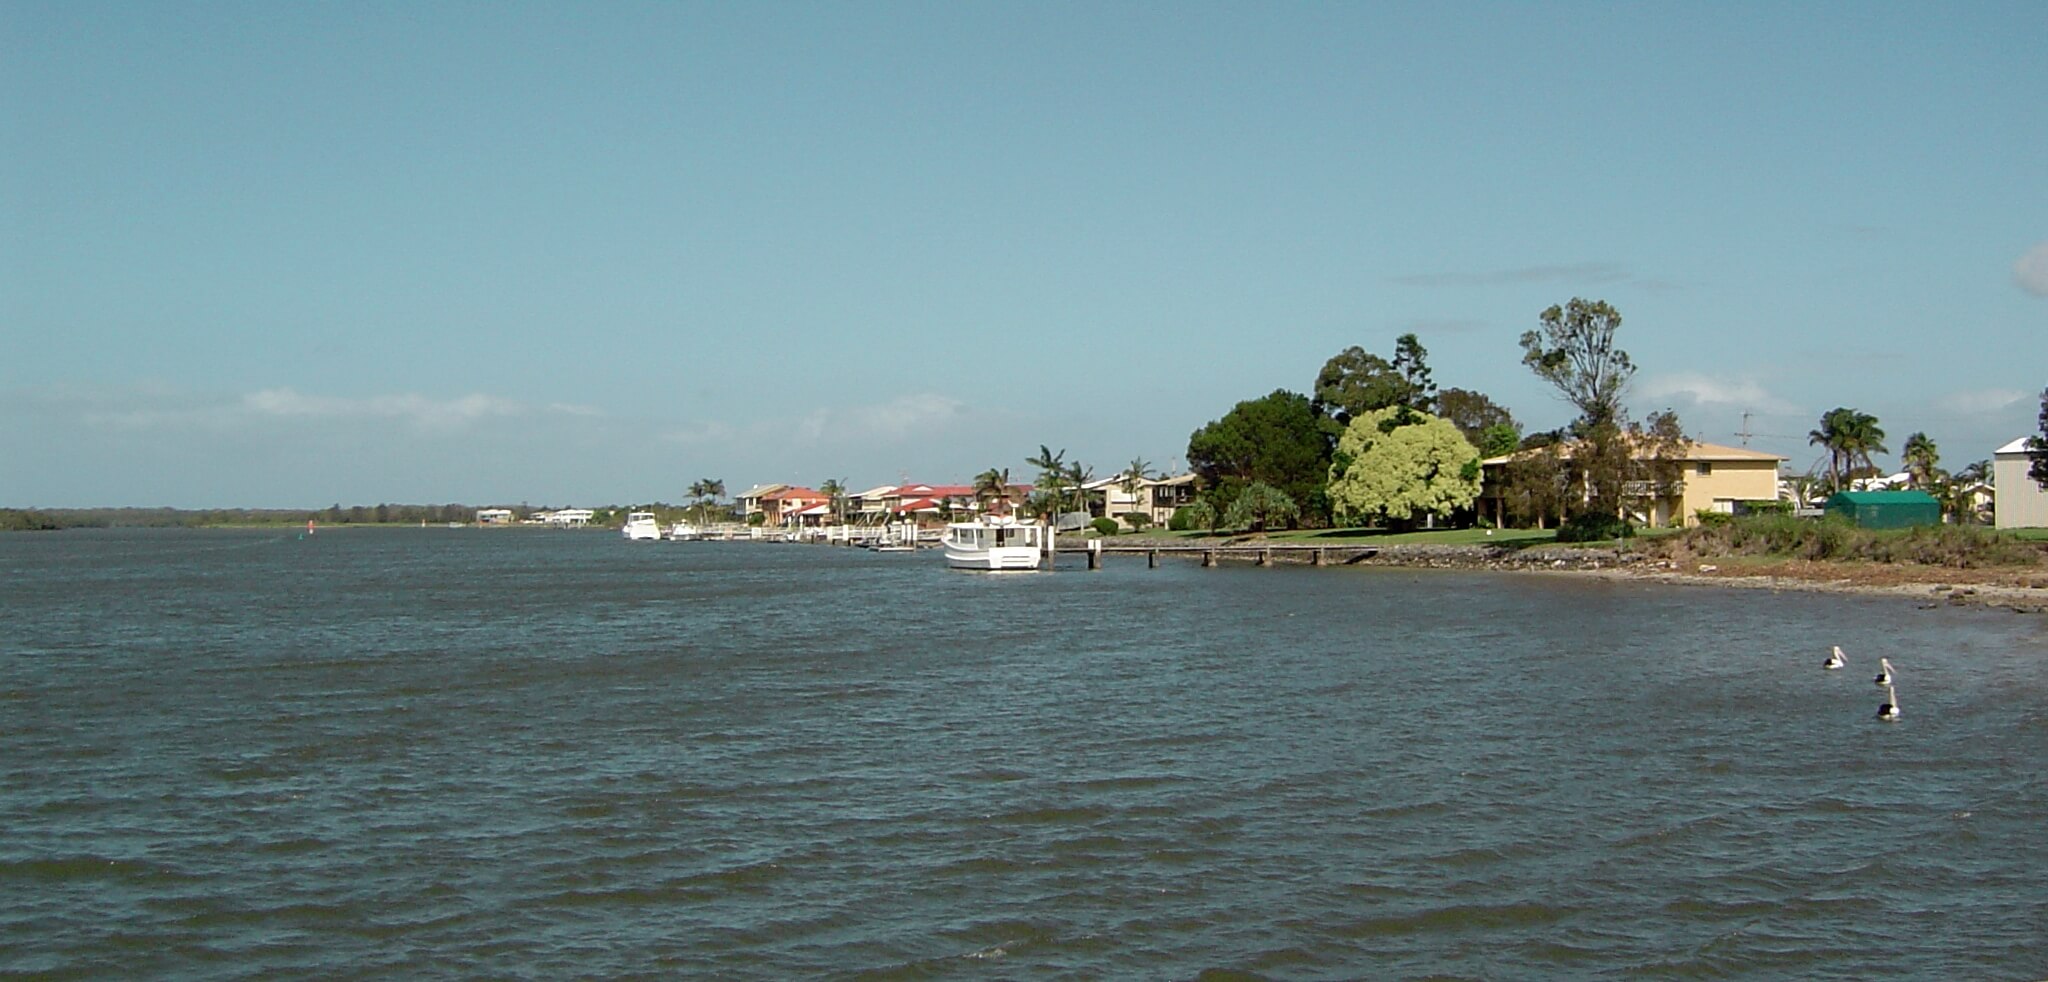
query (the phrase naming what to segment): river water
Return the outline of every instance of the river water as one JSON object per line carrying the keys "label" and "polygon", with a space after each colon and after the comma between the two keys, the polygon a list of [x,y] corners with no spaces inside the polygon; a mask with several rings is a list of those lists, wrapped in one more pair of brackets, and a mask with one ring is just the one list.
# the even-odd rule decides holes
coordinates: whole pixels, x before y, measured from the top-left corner
{"label": "river water", "polygon": [[[1560,576],[1355,568],[1263,568],[1110,558],[1103,570],[997,575],[948,572],[939,557],[792,545],[628,543],[611,534],[467,529],[350,529],[319,532],[122,530],[0,535],[0,975],[203,978],[392,976],[830,978],[2043,978],[2048,960],[2048,618],[1882,599],[1609,582]],[[1875,721],[1877,656],[1895,664],[1903,721]],[[1820,669],[1830,644],[1849,651],[1847,670]]]}

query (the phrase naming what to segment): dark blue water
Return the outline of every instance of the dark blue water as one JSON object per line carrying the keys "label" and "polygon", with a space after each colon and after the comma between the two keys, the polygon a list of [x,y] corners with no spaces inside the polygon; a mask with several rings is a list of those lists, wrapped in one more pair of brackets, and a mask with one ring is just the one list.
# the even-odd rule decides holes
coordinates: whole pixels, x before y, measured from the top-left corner
{"label": "dark blue water", "polygon": [[[1550,576],[1110,562],[1105,570],[999,575],[948,572],[939,557],[785,545],[628,543],[603,532],[412,530],[71,532],[0,537],[0,973],[103,977],[486,976],[1181,978],[1228,972],[1275,978],[2042,978],[2048,969],[2048,618],[1877,599],[1614,583]],[[1904,721],[1875,722],[1877,656],[1894,662]],[[1850,652],[1846,671],[1819,669],[1831,643]]]}

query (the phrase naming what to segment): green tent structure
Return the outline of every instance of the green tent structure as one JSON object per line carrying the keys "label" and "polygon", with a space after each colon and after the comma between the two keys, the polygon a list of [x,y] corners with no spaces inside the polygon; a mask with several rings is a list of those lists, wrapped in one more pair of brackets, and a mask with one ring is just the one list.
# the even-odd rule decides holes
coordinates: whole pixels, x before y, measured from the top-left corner
{"label": "green tent structure", "polygon": [[1830,497],[1824,506],[1827,516],[1840,516],[1863,528],[1876,529],[1890,529],[1939,524],[1941,520],[1941,507],[1937,500],[1923,491],[1853,491],[1839,492]]}

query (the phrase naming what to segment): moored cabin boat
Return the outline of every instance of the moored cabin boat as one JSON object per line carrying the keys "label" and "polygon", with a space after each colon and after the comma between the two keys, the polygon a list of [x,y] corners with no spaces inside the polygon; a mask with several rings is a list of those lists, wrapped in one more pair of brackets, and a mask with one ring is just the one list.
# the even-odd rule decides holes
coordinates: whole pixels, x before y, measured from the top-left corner
{"label": "moored cabin boat", "polygon": [[642,540],[657,541],[662,538],[662,530],[654,515],[649,512],[630,512],[622,529],[622,536],[628,540]]}
{"label": "moored cabin boat", "polygon": [[981,570],[1036,570],[1043,558],[1043,528],[1037,525],[1020,523],[1008,516],[993,516],[949,524],[941,541],[950,567],[958,569]]}

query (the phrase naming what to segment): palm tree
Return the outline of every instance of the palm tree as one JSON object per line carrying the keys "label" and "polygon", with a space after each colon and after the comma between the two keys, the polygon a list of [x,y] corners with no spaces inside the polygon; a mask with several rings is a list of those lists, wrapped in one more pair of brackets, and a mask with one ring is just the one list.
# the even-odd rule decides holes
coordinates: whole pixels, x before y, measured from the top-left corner
{"label": "palm tree", "polygon": [[1956,471],[1945,484],[1944,506],[1956,523],[1978,522],[1981,517],[1975,510],[1975,490],[1981,485],[1986,483],[1991,473],[1991,461],[1979,459]]}
{"label": "palm tree", "polygon": [[1837,408],[1822,414],[1819,427],[1809,432],[1809,445],[1820,445],[1828,454],[1828,486],[1831,490],[1840,488],[1841,461],[1843,454],[1842,448],[1847,420],[1853,411],[1843,408]]}
{"label": "palm tree", "polygon": [[992,468],[976,476],[974,483],[974,495],[977,502],[985,505],[991,501],[1000,502],[1003,514],[1008,514],[1010,509],[1009,469]]}
{"label": "palm tree", "polygon": [[705,489],[707,482],[701,479],[691,483],[688,488],[688,493],[692,500],[692,510],[698,517],[698,521],[702,521],[704,509],[704,501],[707,496]]}
{"label": "palm tree", "polygon": [[1902,452],[1902,460],[1912,487],[1925,490],[1934,487],[1940,474],[1937,464],[1939,459],[1936,444],[1923,432],[1915,432],[1906,439]]}
{"label": "palm tree", "polygon": [[703,479],[692,485],[692,493],[700,497],[699,518],[700,522],[705,522],[709,519],[710,505],[715,505],[726,493],[725,485],[721,479]]}
{"label": "palm tree", "polygon": [[1121,474],[1120,488],[1133,499],[1133,511],[1150,515],[1149,509],[1144,508],[1138,500],[1139,492],[1144,488],[1144,483],[1153,476],[1151,463],[1140,457],[1135,457]]}
{"label": "palm tree", "polygon": [[1852,409],[1839,407],[1824,414],[1819,428],[1809,432],[1809,444],[1822,446],[1829,452],[1829,485],[1831,490],[1841,490],[1845,485],[1845,478],[1855,476],[1858,472],[1874,469],[1871,460],[1872,454],[1888,452],[1882,442],[1884,435],[1876,417]]}
{"label": "palm tree", "polygon": [[836,478],[827,480],[820,485],[819,491],[828,497],[828,505],[833,524],[840,524],[847,490],[845,480]]}
{"label": "palm tree", "polygon": [[1066,474],[1065,449],[1055,453],[1042,444],[1038,456],[1026,458],[1026,463],[1038,468],[1040,472],[1033,486],[1041,491],[1040,499],[1047,505],[1040,510],[1047,513],[1055,523],[1062,499]]}
{"label": "palm tree", "polygon": [[1066,467],[1065,477],[1072,496],[1075,511],[1089,511],[1089,496],[1085,486],[1095,478],[1093,468],[1076,461]]}
{"label": "palm tree", "polygon": [[1859,460],[1861,465],[1852,467],[1851,476],[1857,473],[1871,475],[1877,472],[1872,460],[1872,455],[1889,452],[1882,442],[1885,435],[1875,416],[1854,411],[1848,422],[1847,461],[1854,466]]}

